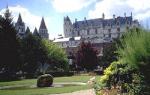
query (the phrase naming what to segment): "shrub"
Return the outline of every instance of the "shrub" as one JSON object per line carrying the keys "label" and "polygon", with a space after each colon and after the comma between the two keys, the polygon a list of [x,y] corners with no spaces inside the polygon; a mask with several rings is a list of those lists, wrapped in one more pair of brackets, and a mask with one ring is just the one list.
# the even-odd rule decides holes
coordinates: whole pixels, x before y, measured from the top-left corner
{"label": "shrub", "polygon": [[[113,87],[114,88],[119,88],[120,92],[123,93],[128,93],[131,95],[150,95],[150,73],[149,67],[150,69],[150,32],[148,32],[142,29],[133,29],[128,32],[123,37],[120,41],[121,42],[119,46],[118,44],[118,48],[117,52],[119,56],[118,57],[118,61],[116,62],[111,63],[111,65],[104,71],[104,75],[101,77],[99,85],[100,84],[104,84],[103,87],[105,87],[112,88],[109,90],[111,91]],[[102,90],[104,89],[101,86]]]}
{"label": "shrub", "polygon": [[49,74],[44,74],[46,75],[42,75],[38,77],[37,82],[37,87],[48,87],[52,86],[53,82],[53,77]]}

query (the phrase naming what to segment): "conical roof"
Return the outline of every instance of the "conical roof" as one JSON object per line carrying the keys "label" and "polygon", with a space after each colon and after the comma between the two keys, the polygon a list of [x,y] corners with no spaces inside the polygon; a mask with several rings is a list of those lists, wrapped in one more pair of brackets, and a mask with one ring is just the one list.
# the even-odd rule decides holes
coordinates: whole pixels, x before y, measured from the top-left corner
{"label": "conical roof", "polygon": [[22,22],[22,18],[20,12],[19,15],[17,22]]}
{"label": "conical roof", "polygon": [[26,32],[26,34],[30,33],[30,31],[29,27],[27,27]]}
{"label": "conical roof", "polygon": [[35,36],[39,36],[39,34],[36,27],[35,28],[33,34]]}
{"label": "conical roof", "polygon": [[45,23],[44,18],[42,16],[41,25],[40,23],[40,28],[38,29],[47,29]]}
{"label": "conical roof", "polygon": [[17,23],[21,25],[25,23],[22,21],[22,19],[21,14],[19,12],[19,16],[17,22]]}

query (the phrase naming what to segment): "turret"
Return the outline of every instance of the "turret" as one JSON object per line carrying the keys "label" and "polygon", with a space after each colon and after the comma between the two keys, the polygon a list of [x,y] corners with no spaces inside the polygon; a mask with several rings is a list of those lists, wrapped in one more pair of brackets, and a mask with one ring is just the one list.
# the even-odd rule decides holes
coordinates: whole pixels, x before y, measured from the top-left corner
{"label": "turret", "polygon": [[49,39],[49,36],[47,28],[43,17],[42,18],[39,30],[39,35],[42,37],[40,38]]}
{"label": "turret", "polygon": [[15,22],[15,26],[17,33],[17,35],[21,38],[25,36],[25,24],[22,19],[20,12],[18,18],[18,19],[16,23]]}
{"label": "turret", "polygon": [[39,36],[40,38],[40,36],[36,27],[35,28],[33,34],[35,36]]}
{"label": "turret", "polygon": [[72,28],[73,26],[71,21],[69,17],[67,16],[68,17],[64,17],[64,24],[63,25],[64,29],[64,33],[65,37],[72,37],[73,33],[72,35]]}

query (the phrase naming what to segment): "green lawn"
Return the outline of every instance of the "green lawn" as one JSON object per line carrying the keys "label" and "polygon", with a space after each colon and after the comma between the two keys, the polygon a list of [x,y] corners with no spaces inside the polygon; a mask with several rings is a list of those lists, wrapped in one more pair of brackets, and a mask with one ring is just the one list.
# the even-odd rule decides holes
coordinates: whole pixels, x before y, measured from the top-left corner
{"label": "green lawn", "polygon": [[[88,85],[84,85],[82,86],[70,86],[66,87],[54,88],[56,87],[50,88],[21,88],[21,87],[16,89],[0,90],[0,95],[45,95],[57,93],[66,93],[80,90],[92,88]],[[73,76],[71,77],[60,77],[54,78],[54,83],[69,82],[86,82],[93,76]],[[19,81],[4,82],[0,82],[0,87],[5,86],[10,86],[14,85],[12,86],[19,85],[25,85],[27,86],[36,85],[36,79],[28,79]],[[96,80],[100,79],[99,78],[99,76],[96,76]]]}

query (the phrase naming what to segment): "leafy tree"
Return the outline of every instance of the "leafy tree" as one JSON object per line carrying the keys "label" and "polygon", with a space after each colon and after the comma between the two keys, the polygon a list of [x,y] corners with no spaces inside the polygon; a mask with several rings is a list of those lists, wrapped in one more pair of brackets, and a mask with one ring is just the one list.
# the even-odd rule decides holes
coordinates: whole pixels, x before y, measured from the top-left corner
{"label": "leafy tree", "polygon": [[3,17],[0,18],[0,58],[1,56],[0,61],[0,71],[3,70],[3,72],[15,73],[16,72],[20,69],[20,64],[21,66],[20,62],[19,51],[19,38],[17,38],[16,33],[15,27],[13,25],[11,14],[9,11],[8,7],[5,12]]}
{"label": "leafy tree", "polygon": [[139,93],[135,95],[149,95],[150,93],[150,73],[149,75],[150,71],[149,69],[150,67],[150,44],[149,39],[150,41],[150,35],[149,31],[147,31],[143,29],[136,28],[131,30],[123,37],[125,38],[121,41],[122,47],[119,47],[118,52],[120,59],[123,60],[124,63],[128,63],[128,65],[130,65],[134,68],[138,70],[139,73],[140,71],[140,76],[144,76],[142,77],[141,78],[143,82],[140,87],[142,88],[138,89],[139,91]]}
{"label": "leafy tree", "polygon": [[67,56],[64,50],[54,43],[47,40],[43,40],[43,42],[47,50],[47,56],[48,60],[47,58],[47,63],[50,64],[50,69],[52,70],[56,70],[59,71],[57,70],[64,71],[68,70],[68,65],[69,67],[68,62]]}
{"label": "leafy tree", "polygon": [[103,48],[103,55],[100,59],[100,63],[99,64],[104,67],[105,67],[105,68],[109,66],[112,62],[117,60],[117,55],[116,51],[117,49],[117,45],[116,45],[118,41],[116,38],[112,43],[108,44],[105,45],[104,43]]}
{"label": "leafy tree", "polygon": [[89,71],[93,70],[95,67],[96,69],[96,66],[98,65],[98,61],[97,52],[96,49],[95,51],[90,42],[87,43],[83,42],[79,45],[81,46],[78,48],[76,59],[77,59],[77,65],[88,70]]}
{"label": "leafy tree", "polygon": [[[34,36],[29,32],[28,33],[26,36],[26,37],[23,38],[21,42],[22,44],[22,57],[23,63],[24,63],[22,67],[23,71],[30,73],[35,73],[37,69],[41,63],[45,63],[47,58],[47,54],[45,48],[44,49],[44,44],[42,43],[42,39],[38,37]],[[29,30],[30,29],[26,30],[29,31]]]}
{"label": "leafy tree", "polygon": [[110,66],[104,71],[104,75],[101,77],[100,82],[106,86],[112,87],[113,86],[117,85],[121,86],[121,90],[127,92],[132,95],[150,95],[150,74],[150,49],[150,41],[149,43],[150,37],[150,32],[147,31],[143,29],[135,28],[134,28],[125,33],[121,40],[120,39],[120,44],[119,44],[117,49],[118,57],[118,61],[114,62],[112,62]]}

